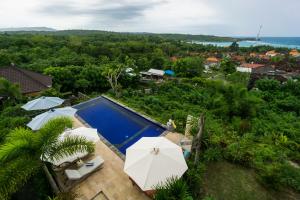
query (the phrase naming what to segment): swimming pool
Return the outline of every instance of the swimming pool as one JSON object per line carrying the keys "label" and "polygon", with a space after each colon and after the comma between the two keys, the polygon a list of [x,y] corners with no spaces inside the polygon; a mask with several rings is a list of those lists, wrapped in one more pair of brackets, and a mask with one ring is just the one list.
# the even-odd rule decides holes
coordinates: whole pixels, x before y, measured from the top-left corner
{"label": "swimming pool", "polygon": [[100,97],[77,105],[73,107],[78,109],[77,114],[79,117],[92,127],[97,129],[99,134],[101,134],[106,140],[117,148],[121,153],[125,154],[127,148],[143,137],[153,137],[161,135],[166,129],[162,126],[143,117],[104,97]]}

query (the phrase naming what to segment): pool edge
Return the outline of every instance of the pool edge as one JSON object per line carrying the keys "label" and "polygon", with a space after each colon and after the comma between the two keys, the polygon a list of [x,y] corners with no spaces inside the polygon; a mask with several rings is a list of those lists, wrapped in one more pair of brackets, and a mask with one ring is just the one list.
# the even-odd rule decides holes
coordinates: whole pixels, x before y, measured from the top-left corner
{"label": "pool edge", "polygon": [[147,120],[157,125],[162,127],[163,128],[167,130],[167,126],[151,118],[150,117],[140,113],[131,108],[116,100],[112,98],[105,95],[102,95],[99,97],[103,97],[112,102],[120,106],[121,106],[137,115],[141,116]]}
{"label": "pool edge", "polygon": [[[149,117],[142,114],[127,106],[120,102],[116,101],[116,100],[105,95],[101,95],[99,96],[80,103],[76,104],[72,106],[73,108],[75,107],[86,103],[100,98],[104,98],[110,101],[115,104],[124,108],[137,115],[142,117],[151,122],[165,129],[165,131],[160,134],[159,137],[164,136],[168,133],[167,127],[164,125]],[[101,141],[109,148],[115,153],[124,161],[125,161],[126,154],[124,154],[112,144],[97,130],[99,136]],[[83,119],[76,113],[75,113],[74,117],[75,117],[85,126],[89,128],[93,128]]]}

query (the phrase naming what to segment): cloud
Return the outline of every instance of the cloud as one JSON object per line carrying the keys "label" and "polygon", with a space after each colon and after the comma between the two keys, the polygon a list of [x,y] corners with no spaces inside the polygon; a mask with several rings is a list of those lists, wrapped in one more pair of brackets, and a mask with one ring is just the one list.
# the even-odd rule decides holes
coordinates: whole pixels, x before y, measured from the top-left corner
{"label": "cloud", "polygon": [[51,3],[47,5],[44,5],[37,9],[38,12],[45,15],[69,16],[70,15],[81,15],[88,16],[96,18],[100,16],[102,17],[119,20],[124,20],[131,19],[142,16],[144,11],[151,8],[159,5],[165,1],[149,0],[151,1],[132,1],[134,2],[124,1],[97,0],[92,3],[88,3],[84,5],[77,4],[78,1],[64,1],[57,3]]}
{"label": "cloud", "polygon": [[171,32],[201,34],[230,35],[256,35],[260,24],[264,25],[262,32],[263,35],[285,36],[292,35],[300,35],[300,27],[297,26],[300,15],[298,11],[300,4],[300,0],[288,0],[284,1],[280,0],[220,0],[52,0],[48,1],[34,0],[28,0],[24,1],[16,0],[3,1],[0,1],[0,18],[6,20],[0,20],[0,27],[37,26],[47,26],[62,29],[98,29],[116,31],[155,32]]}

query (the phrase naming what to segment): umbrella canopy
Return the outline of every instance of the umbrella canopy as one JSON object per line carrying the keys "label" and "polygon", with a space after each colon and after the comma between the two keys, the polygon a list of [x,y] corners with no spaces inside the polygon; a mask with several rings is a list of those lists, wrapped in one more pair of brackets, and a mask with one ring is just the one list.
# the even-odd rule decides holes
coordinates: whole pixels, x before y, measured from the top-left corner
{"label": "umbrella canopy", "polygon": [[[72,130],[67,130],[60,135],[59,140],[59,141],[63,141],[65,138],[75,136],[79,137],[83,137],[87,140],[95,143],[100,140],[99,135],[98,137],[97,129],[82,127],[77,128]],[[56,166],[58,166],[66,162],[68,162],[70,163],[79,158],[81,158],[87,155],[89,153],[87,152],[78,152],[70,156],[66,156],[56,160],[50,161],[47,157],[43,159],[41,156],[41,160],[49,162]]]}
{"label": "umbrella canopy", "polygon": [[188,168],[185,160],[183,155],[182,148],[163,137],[143,137],[137,142],[131,146],[126,150],[126,158],[125,163],[124,170],[135,182],[143,191],[151,190],[155,189],[155,186],[166,183],[167,180],[172,177],[181,177]]}
{"label": "umbrella canopy", "polygon": [[64,101],[64,100],[57,97],[45,97],[43,96],[41,97],[28,102],[24,105],[22,107],[23,109],[28,110],[40,110],[52,108],[61,105]]}
{"label": "umbrella canopy", "polygon": [[97,129],[84,127],[80,127],[72,130],[67,130],[60,135],[60,139],[64,140],[63,139],[65,138],[75,136],[83,137],[87,140],[95,143],[100,140],[99,136],[98,135]]}
{"label": "umbrella canopy", "polygon": [[31,120],[27,125],[29,127],[33,130],[38,130],[45,124],[50,120],[57,117],[73,117],[77,110],[71,107],[66,107],[62,108],[52,109],[39,115],[38,115]]}

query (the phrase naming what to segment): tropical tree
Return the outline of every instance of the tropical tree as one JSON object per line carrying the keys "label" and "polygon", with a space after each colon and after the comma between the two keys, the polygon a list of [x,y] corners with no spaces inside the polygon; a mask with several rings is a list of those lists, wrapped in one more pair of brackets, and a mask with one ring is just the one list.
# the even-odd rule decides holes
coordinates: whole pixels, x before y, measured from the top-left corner
{"label": "tropical tree", "polygon": [[173,68],[177,75],[181,77],[188,77],[190,78],[200,76],[202,73],[204,68],[203,63],[203,58],[199,57],[186,57],[176,61],[174,66]]}
{"label": "tropical tree", "polygon": [[9,133],[0,149],[0,199],[8,199],[12,193],[16,192],[21,187],[25,184],[27,180],[39,171],[44,165],[42,160],[46,159],[52,161],[61,158],[65,156],[69,156],[77,152],[84,152],[86,151],[90,153],[94,151],[94,144],[82,137],[69,137],[62,141],[58,139],[59,135],[67,128],[72,127],[72,121],[67,118],[57,118],[50,121],[37,132],[34,132],[28,129],[22,128],[17,128]]}
{"label": "tropical tree", "polygon": [[225,58],[221,61],[220,68],[226,75],[231,74],[235,72],[236,72],[236,65],[232,60],[228,58]]}
{"label": "tropical tree", "polygon": [[116,96],[120,96],[120,92],[121,86],[119,83],[119,80],[120,76],[124,70],[126,65],[115,62],[113,62],[113,63],[105,65],[105,66],[102,73],[106,78],[110,85]]}
{"label": "tropical tree", "polygon": [[238,42],[234,41],[229,47],[230,50],[233,51],[238,51],[239,50],[239,46]]}
{"label": "tropical tree", "polygon": [[255,116],[260,103],[261,102],[259,98],[258,98],[250,92],[248,92],[245,88],[237,86],[230,85],[223,88],[222,95],[217,98],[214,99],[213,102],[215,110],[215,113],[226,118],[230,120],[234,117],[239,117],[242,119],[250,119],[250,118]]}
{"label": "tropical tree", "polygon": [[0,78],[0,97],[4,97],[5,99],[15,101],[21,98],[21,94],[19,86],[20,85],[14,84],[10,82],[4,78]]}

